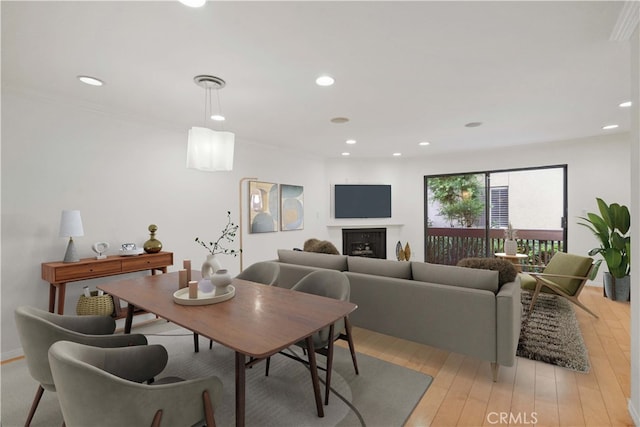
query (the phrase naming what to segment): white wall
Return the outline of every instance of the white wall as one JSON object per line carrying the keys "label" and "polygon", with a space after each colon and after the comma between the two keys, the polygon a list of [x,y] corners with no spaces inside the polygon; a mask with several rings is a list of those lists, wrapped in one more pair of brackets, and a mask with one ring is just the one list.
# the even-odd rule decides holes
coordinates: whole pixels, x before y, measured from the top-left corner
{"label": "white wall", "polygon": [[[207,239],[214,239],[226,223],[226,212],[231,210],[234,221],[239,219],[239,180],[243,177],[257,177],[264,181],[302,185],[306,193],[304,230],[249,235],[246,231],[247,215],[244,221],[244,266],[259,260],[276,258],[276,248],[301,246],[308,237],[326,237],[326,201],[324,163],[295,154],[258,147],[237,137],[234,171],[209,173],[186,169],[185,162],[187,129],[174,129],[163,123],[138,123],[126,118],[109,116],[74,106],[3,89],[2,104],[2,251],[1,278],[2,312],[2,359],[16,355],[20,347],[13,319],[13,308],[22,304],[48,308],[48,284],[40,278],[40,263],[62,259],[68,239],[57,237],[62,209],[77,209],[81,211],[85,235],[75,239],[80,258],[95,256],[90,247],[96,241],[108,241],[112,246],[111,254],[115,254],[122,243],[134,242],[141,246],[149,237],[148,227],[152,222],[158,225],[157,237],[167,251],[174,252],[174,270],[181,268],[183,259],[191,259],[195,268],[205,259],[206,251],[193,241],[196,236]],[[83,284],[94,286],[104,279],[68,284],[65,312],[73,313]],[[223,257],[221,262],[234,274],[239,273],[239,258]],[[246,183],[242,199],[247,199]]]}

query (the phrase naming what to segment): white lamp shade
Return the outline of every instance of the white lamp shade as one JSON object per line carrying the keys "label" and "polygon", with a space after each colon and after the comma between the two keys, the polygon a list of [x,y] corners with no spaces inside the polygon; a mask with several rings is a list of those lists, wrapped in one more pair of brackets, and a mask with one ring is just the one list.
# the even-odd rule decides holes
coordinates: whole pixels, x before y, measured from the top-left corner
{"label": "white lamp shade", "polygon": [[200,127],[192,127],[189,131],[187,153],[187,167],[204,171],[231,171],[233,167],[234,144],[235,136],[232,132],[220,131],[214,131],[208,128]]}
{"label": "white lamp shade", "polygon": [[80,212],[79,210],[63,210],[61,217],[59,235],[61,237],[72,237],[83,236],[84,234],[82,222]]}

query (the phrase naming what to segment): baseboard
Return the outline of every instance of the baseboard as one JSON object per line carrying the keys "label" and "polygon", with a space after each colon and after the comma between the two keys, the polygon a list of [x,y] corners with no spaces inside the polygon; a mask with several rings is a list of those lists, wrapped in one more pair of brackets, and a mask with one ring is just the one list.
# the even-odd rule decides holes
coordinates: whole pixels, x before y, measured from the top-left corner
{"label": "baseboard", "polygon": [[628,409],[631,417],[635,425],[636,426],[640,426],[640,408],[634,408],[633,403],[630,398],[628,401]]}
{"label": "baseboard", "polygon": [[18,358],[24,356],[24,354],[21,347],[7,352],[2,353],[0,357],[2,362],[3,363],[12,359]]}

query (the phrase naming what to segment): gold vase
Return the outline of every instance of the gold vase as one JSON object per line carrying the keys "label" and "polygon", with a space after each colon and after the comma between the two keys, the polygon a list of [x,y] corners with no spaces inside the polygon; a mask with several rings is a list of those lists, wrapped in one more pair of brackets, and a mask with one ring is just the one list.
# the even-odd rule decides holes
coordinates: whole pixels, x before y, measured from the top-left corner
{"label": "gold vase", "polygon": [[155,224],[151,224],[148,228],[150,232],[150,239],[145,242],[143,246],[145,252],[150,254],[160,252],[162,248],[162,243],[155,238],[155,233],[158,228]]}

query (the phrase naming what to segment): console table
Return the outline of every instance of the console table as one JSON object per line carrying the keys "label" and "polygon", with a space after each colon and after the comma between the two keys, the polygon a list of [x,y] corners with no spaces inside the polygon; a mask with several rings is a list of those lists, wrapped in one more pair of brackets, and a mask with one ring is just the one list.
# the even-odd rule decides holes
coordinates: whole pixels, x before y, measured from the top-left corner
{"label": "console table", "polygon": [[[112,276],[141,271],[150,270],[152,275],[156,275],[156,271],[167,272],[167,267],[173,265],[173,252],[160,252],[152,254],[143,254],[135,256],[123,256],[115,255],[102,259],[88,258],[82,259],[78,262],[67,263],[61,262],[50,262],[41,264],[42,279],[49,283],[49,312],[55,312],[56,292],[57,294],[57,314],[64,314],[66,283],[96,278]],[[121,312],[119,300],[114,297],[114,303],[116,310],[116,317],[124,317]]]}

